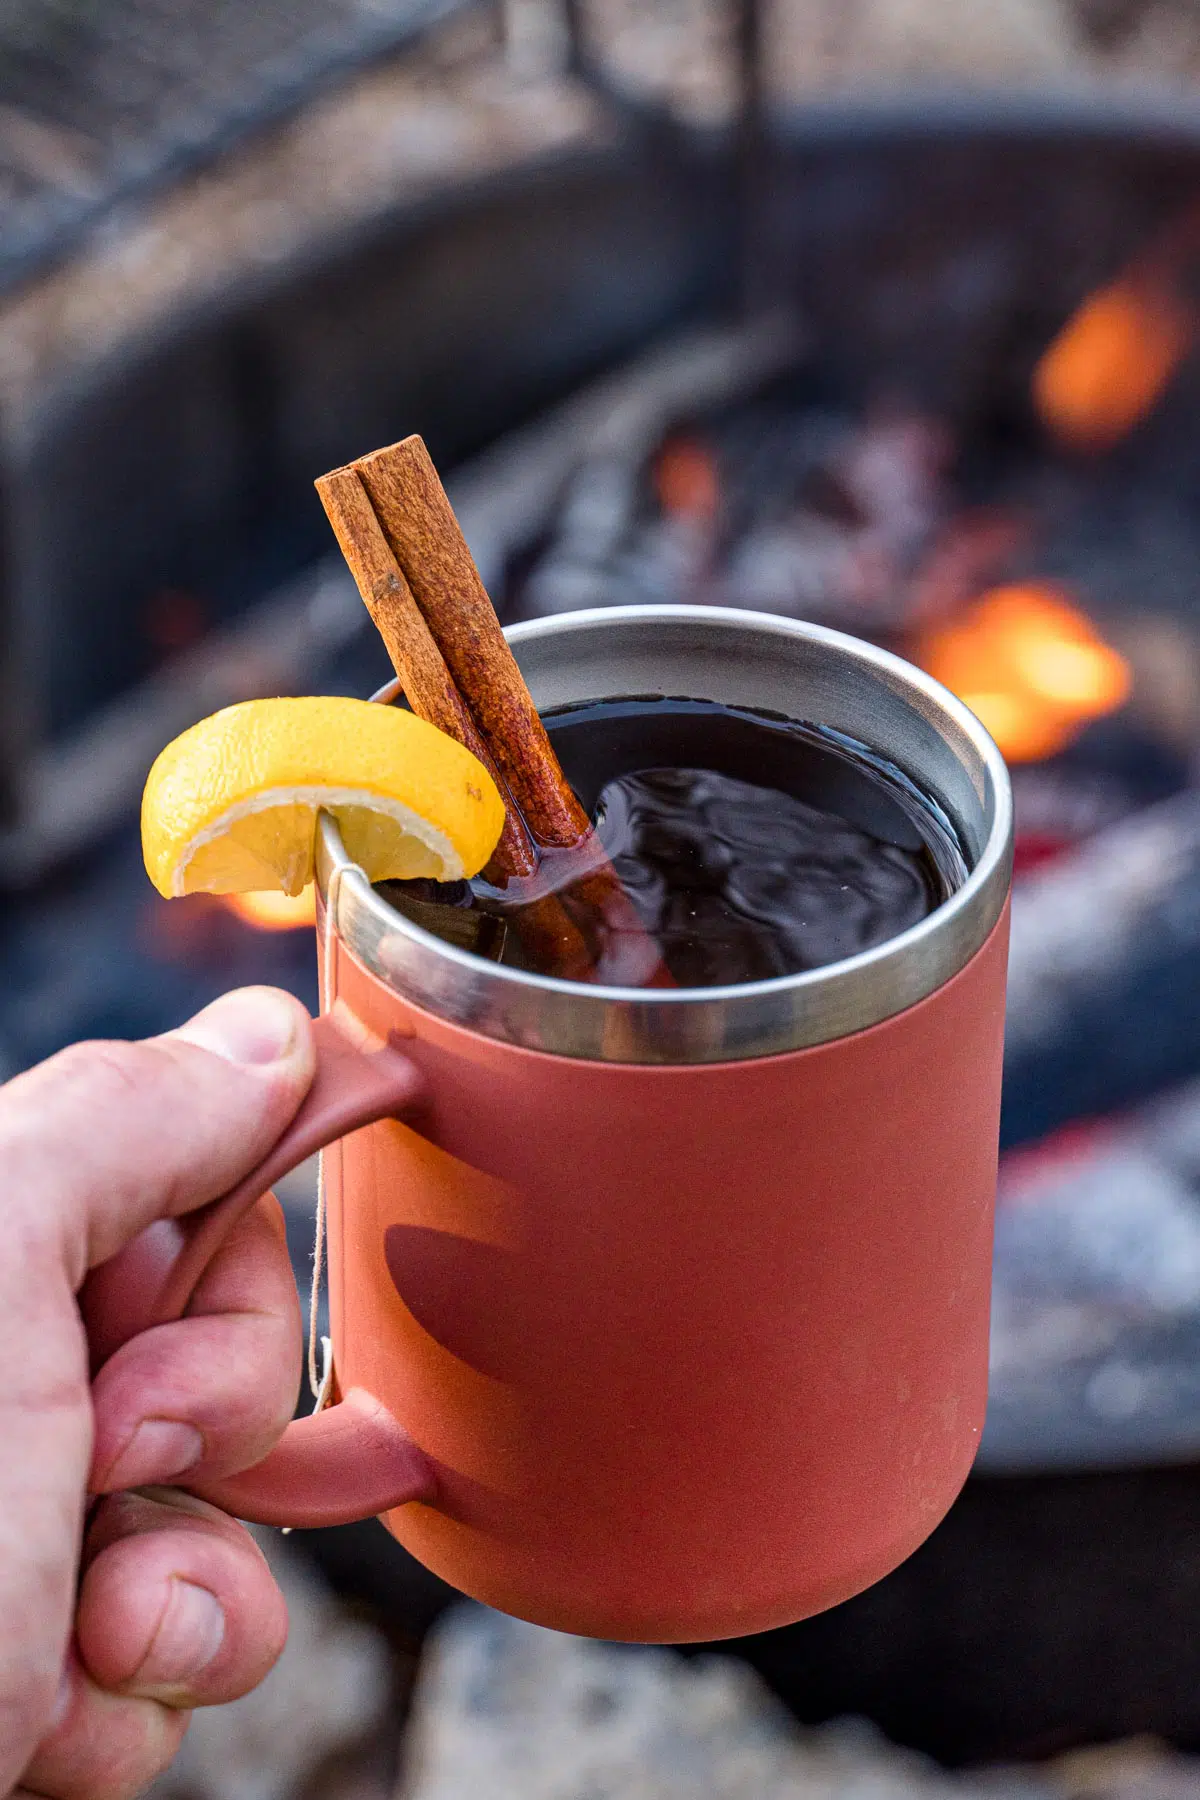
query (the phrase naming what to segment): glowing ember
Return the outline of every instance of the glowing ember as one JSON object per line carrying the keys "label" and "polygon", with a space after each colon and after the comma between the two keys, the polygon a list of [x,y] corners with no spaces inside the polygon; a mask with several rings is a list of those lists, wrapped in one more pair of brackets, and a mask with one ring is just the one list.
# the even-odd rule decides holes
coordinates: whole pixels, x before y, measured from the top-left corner
{"label": "glowing ember", "polygon": [[222,899],[227,908],[239,918],[260,930],[273,932],[313,927],[316,917],[315,892],[310,884],[297,896],[289,896],[280,891],[267,891],[224,895]]}
{"label": "glowing ember", "polygon": [[698,440],[680,437],[669,440],[659,453],[654,473],[656,492],[663,511],[672,516],[691,518],[708,524],[715,518],[720,501],[718,469],[712,453]]}
{"label": "glowing ember", "polygon": [[1131,675],[1126,661],[1100,638],[1087,618],[1055,586],[1031,583],[994,588],[951,623],[931,631],[916,645],[915,660],[958,695],[985,725],[1009,762],[1025,762],[1051,756],[1068,745],[1088,721],[1117,709],[1128,697]]}
{"label": "glowing ember", "polygon": [[1033,397],[1042,420],[1062,442],[1076,449],[1100,451],[1118,442],[1159,400],[1177,366],[1192,346],[1196,330],[1193,311],[1168,281],[1121,279],[1089,296],[1042,355],[1033,377]]}

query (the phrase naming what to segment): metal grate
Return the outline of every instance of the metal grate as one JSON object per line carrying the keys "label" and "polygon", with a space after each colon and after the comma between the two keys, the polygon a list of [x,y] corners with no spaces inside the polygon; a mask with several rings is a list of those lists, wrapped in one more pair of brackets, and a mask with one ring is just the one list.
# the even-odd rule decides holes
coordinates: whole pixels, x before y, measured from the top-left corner
{"label": "metal grate", "polygon": [[9,0],[0,12],[0,288],[27,276],[67,248],[75,235],[113,206],[223,150],[246,132],[277,119],[332,79],[395,49],[463,4],[460,0],[247,0]]}

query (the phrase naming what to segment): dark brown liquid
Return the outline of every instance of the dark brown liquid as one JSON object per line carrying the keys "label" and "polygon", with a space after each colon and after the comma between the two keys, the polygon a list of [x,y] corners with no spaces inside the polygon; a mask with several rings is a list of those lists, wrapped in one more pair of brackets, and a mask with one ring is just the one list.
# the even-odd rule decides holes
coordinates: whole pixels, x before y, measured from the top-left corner
{"label": "dark brown liquid", "polygon": [[[900,770],[839,733],[773,716],[706,702],[649,697],[584,704],[550,713],[544,719],[567,778],[596,823],[597,835],[677,985],[735,985],[819,968],[879,945],[921,921],[962,884],[967,867],[952,824]],[[385,896],[422,925],[482,954],[530,968],[519,931],[504,928],[518,898],[478,882],[443,888],[427,883],[383,884]],[[559,887],[560,899],[579,916],[569,880]]]}

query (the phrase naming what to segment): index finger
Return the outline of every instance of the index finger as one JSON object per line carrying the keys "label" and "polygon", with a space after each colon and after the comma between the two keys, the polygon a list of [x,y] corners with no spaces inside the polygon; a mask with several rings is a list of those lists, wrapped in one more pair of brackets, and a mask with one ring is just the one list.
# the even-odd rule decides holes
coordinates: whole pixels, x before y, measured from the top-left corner
{"label": "index finger", "polygon": [[0,1088],[0,1144],[10,1196],[15,1193],[18,1218],[39,1241],[49,1235],[77,1290],[88,1269],[106,1260],[152,1221],[187,1212],[223,1194],[259,1162],[283,1132],[311,1083],[314,1063],[310,1018],[301,1003],[279,990],[258,988],[226,994],[178,1030],[140,1043],[102,1041],[72,1046]]}
{"label": "index finger", "polygon": [[301,1378],[302,1332],[295,1277],[286,1247],[282,1211],[273,1196],[266,1196],[235,1225],[202,1277],[185,1318],[141,1333],[112,1354],[94,1380],[92,1393],[95,1433],[90,1487],[94,1494],[167,1483],[187,1474],[219,1477],[247,1468],[267,1455],[293,1416]]}

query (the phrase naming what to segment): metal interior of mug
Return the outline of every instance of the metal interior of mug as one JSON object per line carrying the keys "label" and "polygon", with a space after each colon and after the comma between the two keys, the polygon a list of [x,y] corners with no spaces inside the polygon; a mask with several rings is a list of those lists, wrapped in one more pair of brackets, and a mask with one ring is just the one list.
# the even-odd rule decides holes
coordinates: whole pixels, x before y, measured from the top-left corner
{"label": "metal interior of mug", "polygon": [[[442,941],[392,908],[347,857],[334,820],[322,814],[317,841],[317,878],[327,922],[357,959],[396,993],[432,1014],[495,1039],[550,1053],[611,1062],[680,1064],[753,1058],[818,1045],[879,1023],[932,994],[972,958],[1001,916],[1012,872],[1012,806],[1007,771],[998,749],[973,715],[936,681],[889,653],[835,631],[785,618],[720,608],[643,606],[578,612],[515,626],[508,637],[539,711],[599,699],[658,694],[770,710],[847,733],[898,765],[952,819],[966,853],[971,873],[955,893],[918,924],[879,946],[816,970],[737,986],[671,990],[615,988],[564,981],[491,962]],[[397,683],[376,698],[393,699]]]}

